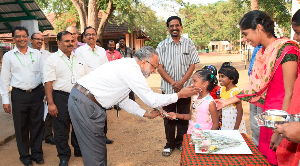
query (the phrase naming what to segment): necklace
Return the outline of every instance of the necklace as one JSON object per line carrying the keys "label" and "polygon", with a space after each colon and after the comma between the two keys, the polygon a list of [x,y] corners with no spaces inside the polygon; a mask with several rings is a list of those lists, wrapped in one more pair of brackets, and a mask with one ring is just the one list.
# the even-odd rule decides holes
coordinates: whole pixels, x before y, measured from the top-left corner
{"label": "necklace", "polygon": [[200,106],[205,99],[209,94],[206,95],[206,96],[200,99],[198,99],[194,100],[192,104],[192,108],[195,109]]}

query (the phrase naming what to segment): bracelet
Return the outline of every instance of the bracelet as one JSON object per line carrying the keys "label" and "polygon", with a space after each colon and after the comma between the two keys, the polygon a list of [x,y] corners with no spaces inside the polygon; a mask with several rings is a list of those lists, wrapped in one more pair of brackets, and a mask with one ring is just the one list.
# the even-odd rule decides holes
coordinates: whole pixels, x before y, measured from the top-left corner
{"label": "bracelet", "polygon": [[182,114],[183,116],[182,120],[184,120],[184,116],[185,118],[184,114]]}
{"label": "bracelet", "polygon": [[152,112],[148,111],[148,119],[151,119],[150,114]]}

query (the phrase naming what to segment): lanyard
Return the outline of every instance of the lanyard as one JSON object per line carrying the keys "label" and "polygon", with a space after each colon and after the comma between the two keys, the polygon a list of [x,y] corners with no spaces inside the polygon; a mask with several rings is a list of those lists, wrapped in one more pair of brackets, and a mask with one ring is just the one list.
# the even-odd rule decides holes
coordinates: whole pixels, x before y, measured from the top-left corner
{"label": "lanyard", "polygon": [[[25,66],[19,58],[17,54],[16,53],[15,51],[14,53],[15,55],[23,66]],[[35,62],[32,57],[32,55],[30,51],[30,56],[33,64],[33,62]]]}
{"label": "lanyard", "polygon": [[[72,57],[72,66],[70,67],[68,63],[61,57],[64,61],[68,67],[71,71],[73,74],[73,55]],[[59,52],[57,50],[57,52],[59,56]]]}

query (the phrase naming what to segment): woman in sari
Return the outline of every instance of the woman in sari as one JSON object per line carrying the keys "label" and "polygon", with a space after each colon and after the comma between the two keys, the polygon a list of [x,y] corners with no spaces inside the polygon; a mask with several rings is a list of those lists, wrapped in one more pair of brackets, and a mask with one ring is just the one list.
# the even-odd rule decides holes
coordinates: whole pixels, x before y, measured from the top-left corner
{"label": "woman in sari", "polygon": [[[278,165],[285,165],[298,166],[300,157],[300,143],[299,145],[300,139],[300,123],[298,122],[293,122],[291,123],[286,123],[282,125],[279,125],[277,130],[273,130],[277,133],[283,134],[284,138],[279,146],[276,151],[278,163]],[[295,83],[292,99],[289,107],[287,111],[290,114],[299,114],[300,110],[300,76],[299,78],[300,71],[298,67],[298,77]],[[293,15],[292,22],[292,27],[295,33],[293,39],[297,41],[298,42],[300,42],[300,10],[299,10]]]}
{"label": "woman in sari", "polygon": [[[245,14],[239,23],[240,29],[246,41],[254,47],[261,43],[263,46],[257,53],[252,72],[250,76],[250,82],[242,92],[236,96],[226,100],[217,100],[217,110],[230,104],[235,103],[241,100],[247,101],[258,106],[263,108],[264,111],[271,109],[287,110],[291,100],[295,81],[297,76],[297,64],[299,47],[297,43],[291,40],[282,38],[278,39],[275,37],[274,30],[274,22],[269,15],[261,11],[254,10]],[[259,150],[267,159],[272,165],[277,165],[276,153],[275,150],[283,138],[277,133],[273,133],[272,129],[261,127],[259,141]]]}

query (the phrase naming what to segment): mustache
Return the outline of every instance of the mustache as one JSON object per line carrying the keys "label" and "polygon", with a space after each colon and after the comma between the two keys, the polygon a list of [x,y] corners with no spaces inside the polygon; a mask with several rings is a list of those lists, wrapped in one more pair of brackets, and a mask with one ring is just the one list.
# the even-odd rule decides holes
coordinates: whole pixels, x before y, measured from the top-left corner
{"label": "mustache", "polygon": [[179,32],[179,29],[175,29],[175,30],[170,31],[172,32],[176,31]]}
{"label": "mustache", "polygon": [[75,47],[73,45],[69,45],[66,47]]}
{"label": "mustache", "polygon": [[37,42],[37,44],[41,44],[42,46],[42,43],[41,42]]}

